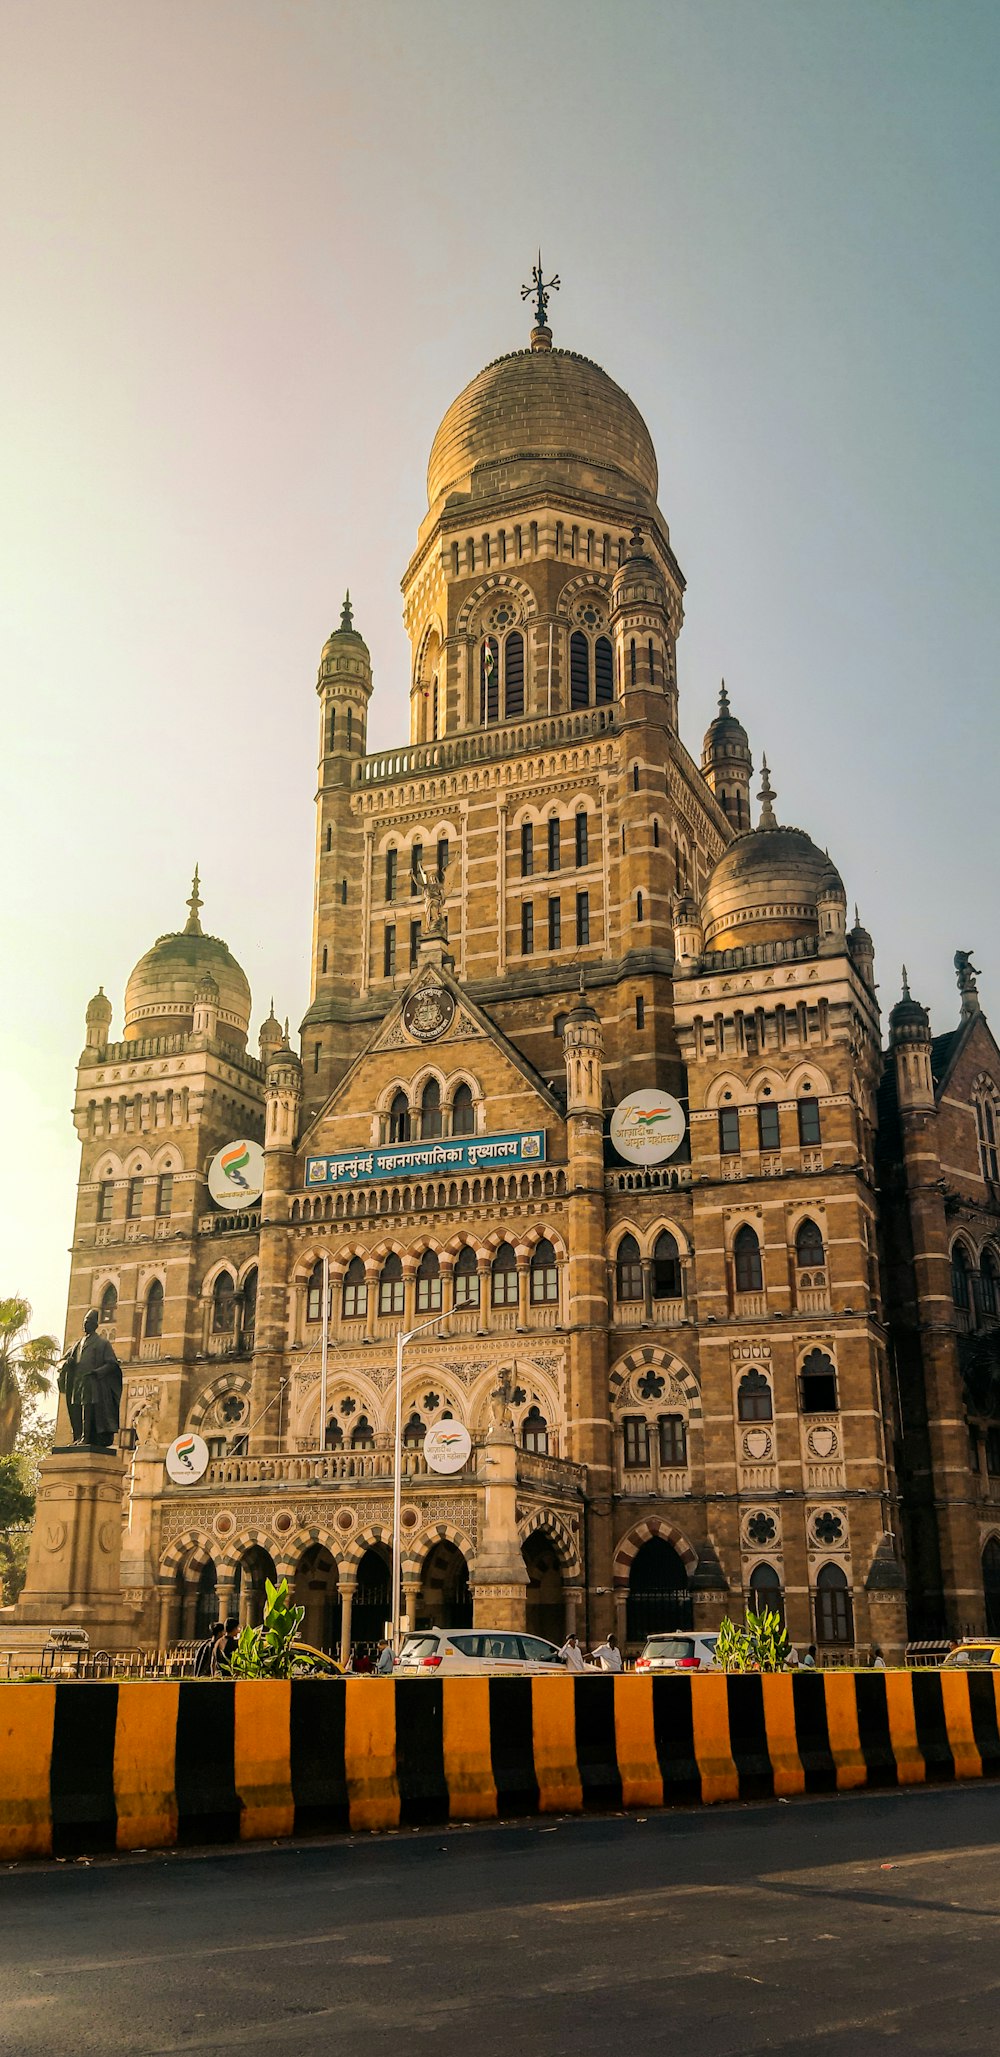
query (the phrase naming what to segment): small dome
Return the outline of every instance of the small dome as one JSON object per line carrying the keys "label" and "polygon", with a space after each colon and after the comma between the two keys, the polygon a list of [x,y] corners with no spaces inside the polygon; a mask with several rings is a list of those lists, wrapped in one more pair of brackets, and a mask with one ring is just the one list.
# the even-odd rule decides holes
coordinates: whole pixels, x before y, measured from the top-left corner
{"label": "small dome", "polygon": [[902,976],[902,997],[895,1004],[889,1014],[890,1037],[892,1041],[921,1040],[930,1036],[930,1019],[926,1008],[911,996],[906,969],[903,965]]}
{"label": "small dome", "polygon": [[721,684],[718,712],[706,731],[703,744],[702,769],[714,768],[728,760],[736,760],[745,765],[748,771],[752,768],[748,734],[741,722],[732,714],[724,679]]}
{"label": "small dome", "polygon": [[223,940],[203,933],[198,915],[201,903],[197,869],[188,905],[191,911],[184,931],[162,935],[135,965],[125,989],[125,1040],[190,1032],[192,1028],[195,997],[208,992],[218,1003],[218,1037],[245,1049],[251,1009],[251,993],[245,974]]}
{"label": "small dome", "polygon": [[491,363],[473,379],[447,410],[432,444],[427,479],[429,507],[453,494],[471,495],[484,486],[492,491],[496,479],[475,480],[476,472],[496,472],[502,465],[505,490],[516,490],[524,485],[559,482],[618,499],[634,499],[636,486],[654,507],[658,484],[656,456],[648,429],[633,401],[596,363],[571,351],[535,348],[512,353]]}
{"label": "small dome", "polygon": [[104,992],[102,984],[87,1005],[86,1017],[87,1023],[99,1023],[110,1024],[112,1017],[112,1004]]}
{"label": "small dome", "polygon": [[817,903],[821,895],[835,890],[844,898],[843,884],[827,853],[820,849],[802,829],[780,826],[774,817],[772,788],[764,759],[761,825],[736,837],[719,858],[704,890],[702,909],[706,950],[714,952],[754,942],[817,936],[818,928]]}
{"label": "small dome", "polygon": [[330,634],[322,650],[319,671],[320,682],[337,672],[346,672],[356,678],[361,677],[370,683],[371,675],[370,652],[363,638],[353,625],[353,613],[349,591],[345,595],[339,627]]}

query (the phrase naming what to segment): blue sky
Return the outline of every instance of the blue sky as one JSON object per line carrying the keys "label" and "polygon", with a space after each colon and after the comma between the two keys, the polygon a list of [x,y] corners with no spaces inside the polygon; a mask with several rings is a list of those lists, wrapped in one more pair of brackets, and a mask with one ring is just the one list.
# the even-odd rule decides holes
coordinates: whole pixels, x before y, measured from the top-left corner
{"label": "blue sky", "polygon": [[1000,8],[971,0],[734,0],[514,4],[191,0],[33,0],[0,20],[1,360],[0,651],[7,771],[0,829],[8,1006],[1,1062],[0,1289],[27,1292],[42,1327],[62,1328],[77,1153],[68,1111],[87,998],[103,980],[119,1027],[127,971],[156,935],[181,923],[194,860],[201,863],[207,927],[225,936],[251,977],[257,1026],[271,996],[296,1022],[307,1002],[318,654],[348,583],[376,666],[373,747],[406,736],[408,666],[398,587],[425,504],[425,458],[444,407],[485,361],[527,340],[520,290],[538,245],[564,282],[552,310],[556,340],[600,361],[641,406],[660,454],[661,502],[689,588],[679,659],[682,734],[696,753],[724,673],[736,710],[771,763],[780,814],[828,845],[874,937],[884,1007],[896,997],[901,959],[940,1029],[957,1018],[952,952],[975,946],[984,1003],[1000,1019],[1000,933],[996,887],[1000,218],[995,84],[1000,72]]}

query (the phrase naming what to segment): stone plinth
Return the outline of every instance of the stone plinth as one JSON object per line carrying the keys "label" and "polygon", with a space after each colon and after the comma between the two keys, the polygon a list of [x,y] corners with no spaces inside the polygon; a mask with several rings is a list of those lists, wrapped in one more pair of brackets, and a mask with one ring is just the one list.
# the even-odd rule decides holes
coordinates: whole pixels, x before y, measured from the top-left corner
{"label": "stone plinth", "polygon": [[38,1642],[39,1630],[80,1626],[88,1632],[92,1645],[119,1646],[131,1643],[134,1610],[123,1602],[120,1577],[122,1525],[122,1457],[117,1450],[55,1448],[41,1466],[25,1587],[18,1602],[0,1613],[0,1639],[11,1649],[25,1641]]}

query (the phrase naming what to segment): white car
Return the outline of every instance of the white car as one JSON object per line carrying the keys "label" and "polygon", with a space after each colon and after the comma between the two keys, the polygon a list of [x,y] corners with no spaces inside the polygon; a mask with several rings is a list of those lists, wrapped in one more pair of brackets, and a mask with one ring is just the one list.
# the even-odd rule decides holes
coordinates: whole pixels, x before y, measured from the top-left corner
{"label": "white car", "polygon": [[705,1634],[664,1632],[649,1638],[635,1664],[636,1671],[658,1673],[666,1671],[704,1671],[717,1669],[714,1653],[718,1638],[716,1631]]}
{"label": "white car", "polygon": [[543,1638],[519,1631],[476,1629],[446,1631],[435,1627],[407,1635],[394,1671],[396,1676],[426,1677],[492,1675],[533,1676],[565,1670],[565,1664],[556,1646]]}

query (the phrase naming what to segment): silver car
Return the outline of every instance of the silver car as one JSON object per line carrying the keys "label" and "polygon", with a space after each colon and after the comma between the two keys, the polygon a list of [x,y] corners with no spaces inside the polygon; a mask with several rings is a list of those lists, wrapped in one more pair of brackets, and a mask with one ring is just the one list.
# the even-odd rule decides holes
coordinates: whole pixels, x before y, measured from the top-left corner
{"label": "silver car", "polygon": [[718,1638],[717,1632],[699,1633],[678,1632],[655,1635],[648,1639],[641,1654],[636,1660],[635,1671],[658,1673],[668,1671],[705,1671],[717,1669],[714,1653]]}
{"label": "silver car", "polygon": [[555,1645],[542,1638],[520,1631],[473,1629],[446,1631],[435,1627],[407,1635],[394,1671],[397,1677],[425,1677],[493,1675],[528,1676],[557,1672],[564,1669],[564,1661]]}

